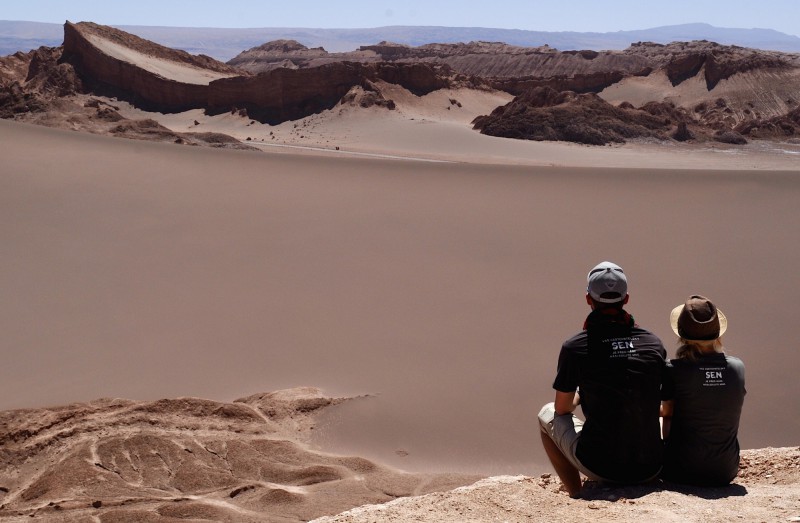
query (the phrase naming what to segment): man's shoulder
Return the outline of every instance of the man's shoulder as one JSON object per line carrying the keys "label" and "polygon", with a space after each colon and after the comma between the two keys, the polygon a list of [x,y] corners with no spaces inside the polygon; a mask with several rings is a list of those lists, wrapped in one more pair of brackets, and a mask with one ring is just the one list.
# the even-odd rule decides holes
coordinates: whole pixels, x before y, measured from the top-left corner
{"label": "man's shoulder", "polygon": [[642,327],[637,324],[633,327],[632,332],[633,333],[640,336],[647,336],[655,339],[661,342],[660,338],[652,332],[646,328]]}
{"label": "man's shoulder", "polygon": [[567,350],[583,348],[587,346],[588,342],[587,332],[588,331],[584,330],[577,333],[563,342],[562,348]]}
{"label": "man's shoulder", "polygon": [[631,332],[632,336],[644,341],[649,344],[663,348],[663,343],[661,339],[656,335],[650,331],[637,325],[633,327]]}

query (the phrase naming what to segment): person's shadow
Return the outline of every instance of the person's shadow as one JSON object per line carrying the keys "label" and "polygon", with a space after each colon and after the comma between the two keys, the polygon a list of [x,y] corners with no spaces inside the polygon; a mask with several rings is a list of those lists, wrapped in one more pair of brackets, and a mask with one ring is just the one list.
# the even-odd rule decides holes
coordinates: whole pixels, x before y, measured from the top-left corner
{"label": "person's shadow", "polygon": [[598,500],[609,501],[616,501],[622,499],[637,499],[652,493],[664,491],[671,491],[687,495],[713,500],[746,495],[748,490],[742,485],[733,483],[722,487],[703,487],[673,483],[662,480],[656,480],[645,484],[629,485],[622,485],[603,483],[587,480],[584,485],[579,498],[590,501]]}

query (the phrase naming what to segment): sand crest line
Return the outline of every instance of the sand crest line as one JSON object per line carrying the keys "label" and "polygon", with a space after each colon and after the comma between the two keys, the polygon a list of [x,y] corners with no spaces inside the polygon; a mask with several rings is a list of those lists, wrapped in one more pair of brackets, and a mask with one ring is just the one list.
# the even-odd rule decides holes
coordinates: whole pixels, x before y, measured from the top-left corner
{"label": "sand crest line", "polygon": [[312,151],[358,156],[398,160],[409,160],[422,162],[439,163],[458,163],[453,161],[434,159],[406,156],[350,151],[338,149],[332,149],[320,147],[279,144],[251,142],[245,142],[249,145],[268,147],[285,148]]}

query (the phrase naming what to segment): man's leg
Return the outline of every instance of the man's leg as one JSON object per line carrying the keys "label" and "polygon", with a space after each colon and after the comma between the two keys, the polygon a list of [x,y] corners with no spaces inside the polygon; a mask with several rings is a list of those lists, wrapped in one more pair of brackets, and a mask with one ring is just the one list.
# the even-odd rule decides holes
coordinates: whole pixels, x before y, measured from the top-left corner
{"label": "man's leg", "polygon": [[579,472],[564,455],[548,434],[543,431],[540,432],[543,446],[550,461],[570,497],[577,497],[580,492],[582,485]]}
{"label": "man's leg", "polygon": [[[540,411],[538,417],[541,430],[542,443],[548,457],[563,485],[571,497],[577,497],[582,486],[577,458],[573,455],[579,432],[583,423],[572,415],[556,416],[554,403],[548,403]],[[566,452],[572,451],[571,455],[567,456]]]}

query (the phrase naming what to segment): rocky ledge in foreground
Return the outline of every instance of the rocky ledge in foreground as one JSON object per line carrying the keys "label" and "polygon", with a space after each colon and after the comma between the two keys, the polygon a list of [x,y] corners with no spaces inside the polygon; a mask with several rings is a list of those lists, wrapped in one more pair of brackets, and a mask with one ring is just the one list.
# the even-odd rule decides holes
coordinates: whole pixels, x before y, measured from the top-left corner
{"label": "rocky ledge in foreground", "polygon": [[800,448],[772,448],[743,451],[740,474],[733,484],[723,488],[703,488],[656,482],[645,485],[609,488],[587,482],[580,499],[571,499],[561,490],[559,481],[547,473],[537,478],[519,476],[507,476],[488,478],[471,485],[449,491],[395,500],[384,504],[358,507],[338,515],[319,518],[313,523],[370,523],[381,521],[434,523],[453,522],[487,522],[494,521],[563,523],[581,521],[616,523],[638,523],[644,521],[723,523],[734,521],[760,522],[785,521],[800,521]]}
{"label": "rocky ledge in foreground", "polygon": [[569,499],[554,475],[483,478],[468,475],[403,473],[361,458],[326,454],[310,448],[306,441],[319,411],[346,399],[326,397],[316,388],[299,388],[249,396],[228,403],[192,398],[164,399],[150,402],[108,399],[59,407],[0,411],[0,522],[43,521],[159,522],[168,521],[284,522],[317,520],[322,523],[350,523],[384,521],[458,522],[471,521],[571,521],[630,522],[648,520],[675,521],[786,521],[800,516],[800,447],[742,451],[741,471],[733,484],[723,488],[697,488],[659,482],[639,486],[609,487],[587,482],[581,499]]}
{"label": "rocky ledge in foreground", "polygon": [[228,403],[191,398],[167,399],[149,402],[109,399],[52,408],[0,411],[0,521],[187,521],[303,521],[340,512],[367,503],[382,503],[400,497],[450,489],[476,481],[477,477],[436,474],[406,474],[357,457],[333,456],[315,451],[303,442],[319,410],[344,400],[323,396],[318,389],[302,388],[250,396]]}

